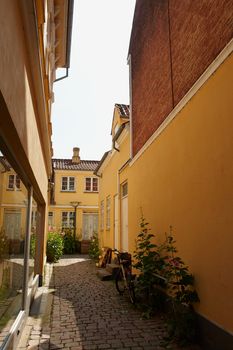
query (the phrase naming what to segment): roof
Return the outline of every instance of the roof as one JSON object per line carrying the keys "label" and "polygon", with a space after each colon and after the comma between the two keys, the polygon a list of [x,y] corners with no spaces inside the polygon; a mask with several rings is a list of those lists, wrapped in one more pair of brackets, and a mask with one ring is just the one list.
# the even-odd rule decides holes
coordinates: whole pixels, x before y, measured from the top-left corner
{"label": "roof", "polygon": [[80,163],[74,163],[73,164],[72,159],[52,159],[52,165],[54,170],[67,170],[86,171],[94,171],[97,167],[99,163],[99,161],[93,160],[80,160]]}
{"label": "roof", "polygon": [[129,118],[130,112],[129,105],[121,104],[115,104],[115,107],[118,108],[119,112],[121,117],[125,118]]}
{"label": "roof", "polygon": [[107,157],[110,153],[112,151],[108,151],[106,152],[105,152],[102,158],[99,163],[94,172],[95,175],[99,175],[97,174],[102,165]]}
{"label": "roof", "polygon": [[10,164],[4,156],[0,156],[0,163],[2,164],[6,171],[9,171],[11,167],[11,165]]}

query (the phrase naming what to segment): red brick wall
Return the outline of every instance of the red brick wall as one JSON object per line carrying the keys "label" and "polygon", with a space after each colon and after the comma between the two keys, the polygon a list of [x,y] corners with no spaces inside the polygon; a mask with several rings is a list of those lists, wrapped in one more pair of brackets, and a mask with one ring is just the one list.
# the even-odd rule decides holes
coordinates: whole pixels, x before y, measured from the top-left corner
{"label": "red brick wall", "polygon": [[233,36],[233,0],[137,0],[129,52],[131,56],[132,68],[132,75],[133,153],[135,155],[168,115],[173,108],[187,92]]}
{"label": "red brick wall", "polygon": [[148,138],[161,123],[166,115],[171,111],[172,105],[170,67],[169,42],[169,38],[167,14],[167,2],[163,0],[159,1],[149,0],[138,1],[135,16],[135,26],[131,43],[130,51],[132,54],[132,97],[133,101],[132,106],[133,122],[132,120],[133,134],[133,152],[135,155]]}
{"label": "red brick wall", "polygon": [[169,0],[169,8],[171,28],[171,44],[173,75],[174,101],[176,105],[216,57],[231,39],[233,36],[233,0]]}

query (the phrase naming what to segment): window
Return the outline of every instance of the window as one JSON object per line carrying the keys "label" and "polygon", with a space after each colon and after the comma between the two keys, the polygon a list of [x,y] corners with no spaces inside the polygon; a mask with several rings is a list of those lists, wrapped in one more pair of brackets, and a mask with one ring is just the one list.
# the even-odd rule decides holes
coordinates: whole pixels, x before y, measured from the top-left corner
{"label": "window", "polygon": [[54,215],[53,217],[53,212],[48,212],[48,225],[49,227],[53,226],[53,221]]}
{"label": "window", "polygon": [[122,197],[124,197],[128,195],[128,183],[127,182],[123,184],[122,187]]}
{"label": "window", "polygon": [[16,189],[19,190],[20,188],[20,179],[18,175],[11,174],[13,175],[9,175],[8,178],[8,189],[12,190]]}
{"label": "window", "polygon": [[100,216],[100,221],[101,219],[100,226],[101,230],[105,229],[104,228],[104,201],[101,201]]}
{"label": "window", "polygon": [[85,191],[90,192],[98,192],[98,178],[87,177],[86,179],[85,177]]}
{"label": "window", "polygon": [[107,197],[106,204],[106,229],[110,229],[110,197],[111,196]]}
{"label": "window", "polygon": [[73,228],[74,226],[74,217],[75,213],[73,212],[62,212],[62,227],[64,228],[68,227],[69,228]]}
{"label": "window", "polygon": [[62,183],[61,190],[64,191],[75,191],[75,177],[62,177]]}

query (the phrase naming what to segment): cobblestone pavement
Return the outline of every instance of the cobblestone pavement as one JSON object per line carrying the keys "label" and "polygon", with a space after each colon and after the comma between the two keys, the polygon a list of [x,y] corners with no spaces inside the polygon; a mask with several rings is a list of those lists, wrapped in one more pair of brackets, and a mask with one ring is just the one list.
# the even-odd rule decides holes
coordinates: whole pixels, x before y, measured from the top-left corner
{"label": "cobblestone pavement", "polygon": [[[159,318],[154,318],[150,320],[143,320],[139,311],[125,299],[116,292],[114,283],[111,281],[100,281],[96,275],[96,268],[92,261],[85,257],[81,256],[77,256],[74,258],[62,258],[59,263],[54,264],[52,276],[48,292],[43,314],[38,317],[29,317],[24,336],[18,348],[19,350],[28,349],[33,350],[37,349],[92,350],[98,349],[151,350],[165,349],[160,344],[166,332],[164,322]],[[173,346],[169,348],[178,350],[180,348]]]}

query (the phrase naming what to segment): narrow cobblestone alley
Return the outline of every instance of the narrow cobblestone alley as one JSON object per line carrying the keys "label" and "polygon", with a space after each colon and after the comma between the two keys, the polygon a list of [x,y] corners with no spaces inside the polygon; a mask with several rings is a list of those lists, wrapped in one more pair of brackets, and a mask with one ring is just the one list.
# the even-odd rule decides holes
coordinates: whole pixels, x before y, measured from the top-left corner
{"label": "narrow cobblestone alley", "polygon": [[[116,349],[149,350],[164,349],[160,345],[162,338],[166,334],[164,322],[158,318],[147,320],[142,319],[140,312],[125,299],[117,294],[114,283],[110,281],[100,281],[96,275],[96,268],[93,262],[86,257],[80,256],[78,257],[69,257],[61,259],[59,263],[54,264],[53,271],[49,286],[52,296],[50,311],[47,304],[45,313],[51,317],[45,317],[41,315],[42,323],[38,317],[30,317],[26,328],[27,338],[25,342],[25,335],[18,349],[68,349],[73,350]],[[173,349],[179,349],[176,347],[169,347]]]}

